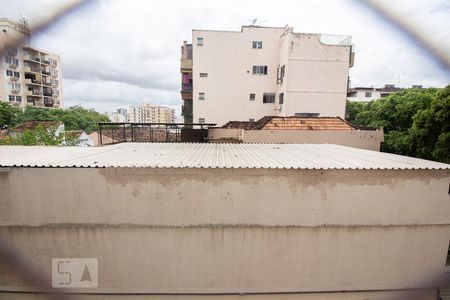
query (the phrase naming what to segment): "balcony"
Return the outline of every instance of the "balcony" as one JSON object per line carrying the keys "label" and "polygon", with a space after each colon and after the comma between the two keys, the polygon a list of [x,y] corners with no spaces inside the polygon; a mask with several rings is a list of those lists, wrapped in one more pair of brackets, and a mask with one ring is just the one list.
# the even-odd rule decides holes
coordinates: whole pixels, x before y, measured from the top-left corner
{"label": "balcony", "polygon": [[27,90],[26,95],[29,96],[42,96],[42,92],[39,90]]}
{"label": "balcony", "polygon": [[192,59],[188,59],[182,58],[180,63],[181,65],[181,72],[184,73],[191,73],[192,71]]}
{"label": "balcony", "polygon": [[27,78],[26,80],[25,78],[25,84],[35,85],[39,85],[41,84],[41,80],[31,79]]}
{"label": "balcony", "polygon": [[25,54],[23,58],[24,62],[25,61],[40,62],[40,58],[29,54]]}
{"label": "balcony", "polygon": [[50,98],[44,97],[44,106],[47,107],[53,107],[54,103],[52,98]]}
{"label": "balcony", "polygon": [[181,93],[192,93],[193,89],[193,87],[191,83],[184,83],[183,82],[182,87]]}
{"label": "balcony", "polygon": [[46,86],[51,86],[52,85],[51,82],[47,81],[43,80],[45,81],[42,81],[42,84]]}
{"label": "balcony", "polygon": [[23,70],[25,73],[40,73],[40,70],[36,68],[26,67],[24,67]]}
{"label": "balcony", "polygon": [[42,74],[49,75],[51,75],[50,71],[48,71],[44,69],[42,69]]}
{"label": "balcony", "polygon": [[44,97],[45,96],[51,97],[53,94],[54,93],[50,90],[44,90],[43,93]]}
{"label": "balcony", "polygon": [[46,58],[43,58],[41,61],[42,64],[50,65],[50,61]]}

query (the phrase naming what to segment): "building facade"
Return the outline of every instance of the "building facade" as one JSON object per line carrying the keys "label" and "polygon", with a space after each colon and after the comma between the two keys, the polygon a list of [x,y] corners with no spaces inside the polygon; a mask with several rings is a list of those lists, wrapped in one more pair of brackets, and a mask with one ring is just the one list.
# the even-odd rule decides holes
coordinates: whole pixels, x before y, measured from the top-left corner
{"label": "building facade", "polygon": [[[349,89],[347,97],[347,100],[357,102],[367,102],[375,100],[389,96],[393,93],[405,90],[405,88],[398,87],[393,84],[385,84],[383,88],[365,87],[357,87]],[[410,89],[421,89],[424,87],[421,85],[412,85]]]}
{"label": "building facade", "polygon": [[128,122],[135,123],[173,123],[175,119],[175,110],[167,107],[155,105],[145,103],[138,106],[130,106],[128,110],[127,115]]}
{"label": "building facade", "polygon": [[110,121],[113,122],[118,123],[127,122],[128,118],[128,114],[127,109],[121,108],[119,108],[114,112],[110,114]]}
{"label": "building facade", "polygon": [[280,28],[251,26],[243,26],[240,32],[205,30],[192,30],[193,45],[184,44],[182,48],[181,70],[182,74],[182,97],[184,101],[183,111],[186,123],[192,114],[193,122],[210,122],[222,125],[231,120],[245,121],[256,120],[264,116],[319,116],[344,117],[348,82],[348,72],[353,63],[354,55],[352,51],[351,36],[347,36],[295,33],[291,27]]}
{"label": "building facade", "polygon": [[55,108],[59,108],[63,107],[63,96],[61,63],[60,56],[35,48],[30,45],[30,31],[25,21],[17,22],[4,18],[0,18],[0,51],[1,55],[0,72],[0,101],[8,102],[15,106],[23,108],[28,105],[36,107]]}

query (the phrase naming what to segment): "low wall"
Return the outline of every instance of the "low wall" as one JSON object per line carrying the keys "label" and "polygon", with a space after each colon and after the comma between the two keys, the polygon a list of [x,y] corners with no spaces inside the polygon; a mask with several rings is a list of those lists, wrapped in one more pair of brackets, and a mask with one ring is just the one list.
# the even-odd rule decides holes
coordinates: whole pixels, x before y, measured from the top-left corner
{"label": "low wall", "polygon": [[[371,296],[384,291],[394,299],[398,292],[392,290],[435,286],[431,279],[444,271],[450,233],[450,203],[448,199],[448,171],[316,170],[206,169],[96,168],[5,168],[0,171],[0,236],[44,276],[51,279],[51,258],[98,258],[99,288],[71,290],[80,293],[116,294],[193,293],[227,294],[252,293],[307,293],[326,292],[342,298],[339,293],[369,291],[370,299],[381,299]],[[4,262],[0,263],[0,299],[3,292],[38,291]],[[321,299],[331,299],[323,294]]]}
{"label": "low wall", "polygon": [[379,151],[381,143],[384,141],[384,133],[382,129],[377,131],[373,130],[355,130],[349,131],[327,130],[251,130],[214,128],[210,129],[208,134],[210,142],[218,142],[225,139],[236,139],[246,143],[312,143],[323,144],[323,143],[340,145],[369,150]]}

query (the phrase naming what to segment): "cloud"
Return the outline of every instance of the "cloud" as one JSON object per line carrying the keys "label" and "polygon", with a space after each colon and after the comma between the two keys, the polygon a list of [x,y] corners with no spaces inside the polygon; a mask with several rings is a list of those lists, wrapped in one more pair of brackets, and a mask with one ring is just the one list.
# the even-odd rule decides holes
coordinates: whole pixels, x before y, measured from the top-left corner
{"label": "cloud", "polygon": [[[140,103],[144,101],[158,104],[171,105],[179,110],[181,104],[179,62],[181,41],[191,39],[191,29],[240,30],[241,25],[248,24],[251,18],[259,18],[264,26],[283,26],[287,24],[294,27],[295,31],[352,35],[356,48],[356,62],[350,73],[352,84],[362,86],[380,86],[386,83],[396,83],[399,77],[401,87],[419,83],[428,86],[443,86],[450,82],[449,73],[444,71],[422,51],[418,49],[399,33],[355,1],[311,0],[264,1],[250,0],[209,1],[203,0],[179,1],[172,0],[158,1],[117,1],[97,0],[75,12],[33,38],[32,42],[38,47],[61,55],[63,69],[65,102],[67,106],[79,103],[103,111]],[[442,47],[448,53],[450,49],[450,5],[444,0],[433,1],[407,0],[392,1],[381,0],[382,4],[389,5],[393,11],[420,27],[421,31]],[[28,16],[31,22],[44,19],[47,13],[69,1],[33,0],[0,0],[4,16],[16,19],[20,12]]]}

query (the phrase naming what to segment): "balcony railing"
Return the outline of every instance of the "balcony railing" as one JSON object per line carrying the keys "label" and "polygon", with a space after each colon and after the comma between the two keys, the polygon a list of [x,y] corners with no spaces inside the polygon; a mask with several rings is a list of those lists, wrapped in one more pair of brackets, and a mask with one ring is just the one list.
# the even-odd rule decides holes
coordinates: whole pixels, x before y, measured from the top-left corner
{"label": "balcony railing", "polygon": [[23,68],[23,69],[25,73],[28,72],[40,73],[40,70],[36,68],[28,67],[27,67]]}
{"label": "balcony railing", "polygon": [[38,57],[33,56],[29,54],[25,54],[23,59],[25,60],[29,60],[35,62],[40,62],[40,58]]}
{"label": "balcony railing", "polygon": [[181,92],[184,93],[192,93],[193,89],[193,87],[191,83],[184,83],[182,84],[182,88]]}
{"label": "balcony railing", "polygon": [[34,84],[39,85],[41,84],[41,80],[39,80],[27,78],[26,80],[25,78],[25,83],[28,84]]}
{"label": "balcony railing", "polygon": [[46,69],[42,69],[42,74],[49,75],[50,75],[50,71],[44,70]]}
{"label": "balcony railing", "polygon": [[188,59],[182,58],[181,61],[181,67],[182,71],[184,69],[192,69],[192,59]]}

